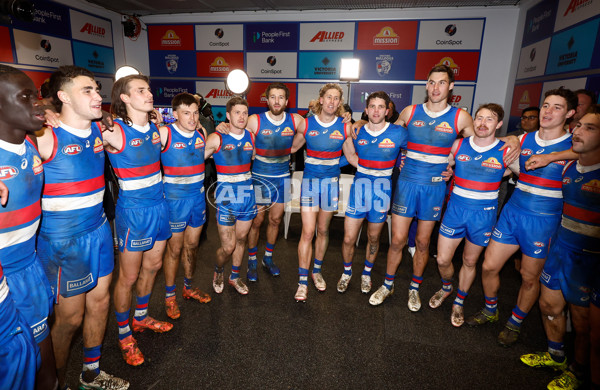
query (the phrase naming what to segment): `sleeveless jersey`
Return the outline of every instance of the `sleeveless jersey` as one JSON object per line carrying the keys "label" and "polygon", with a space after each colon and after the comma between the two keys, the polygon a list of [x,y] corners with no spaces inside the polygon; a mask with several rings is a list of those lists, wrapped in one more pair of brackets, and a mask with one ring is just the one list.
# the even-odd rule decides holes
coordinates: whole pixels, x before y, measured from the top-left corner
{"label": "sleeveless jersey", "polygon": [[366,130],[366,126],[362,127],[357,137],[353,142],[358,158],[358,163],[356,177],[383,178],[387,178],[391,179],[392,171],[401,149],[406,147],[408,135],[406,131],[403,127],[388,123],[386,123],[385,129],[382,133],[375,137]]}
{"label": "sleeveless jersey", "polygon": [[9,188],[9,197],[6,206],[0,207],[0,260],[5,268],[28,266],[30,264],[18,264],[25,259],[35,259],[32,255],[35,251],[36,239],[36,232],[40,221],[41,213],[40,200],[44,178],[42,161],[38,152],[30,140],[26,139],[22,147],[25,152],[21,155],[0,147],[0,180]]}
{"label": "sleeveless jersey", "polygon": [[204,155],[205,149],[205,142],[204,135],[199,131],[195,131],[190,139],[182,134],[172,125],[168,125],[168,138],[164,149],[161,155],[161,161],[164,173],[164,186],[165,196],[170,199],[183,198],[199,196],[204,187],[205,169]]}
{"label": "sleeveless jersey", "polygon": [[563,242],[580,250],[591,252],[600,253],[600,163],[590,167],[583,167],[574,161],[570,161],[563,172],[562,189],[564,203],[562,219],[558,234]]}
{"label": "sleeveless jersey", "polygon": [[408,140],[406,160],[400,174],[402,180],[427,184],[435,184],[444,185],[441,173],[446,169],[453,143],[458,135],[457,125],[460,112],[456,107],[448,106],[447,111],[435,118],[428,115],[424,108],[425,104],[414,105],[410,117],[407,122]]}
{"label": "sleeveless jersey", "polygon": [[96,124],[92,124],[90,136],[84,138],[73,134],[61,127],[52,130],[54,141],[54,147],[51,157],[44,162],[45,182],[42,197],[42,207],[43,215],[40,233],[49,238],[62,239],[80,236],[96,229],[104,223],[106,219],[103,207],[103,200],[105,185],[104,176],[105,158],[101,132]]}
{"label": "sleeveless jersey", "polygon": [[567,134],[557,139],[545,141],[538,138],[539,131],[532,133],[528,133],[521,136],[521,154],[519,159],[520,171],[519,178],[514,192],[509,201],[521,208],[536,214],[560,215],[562,211],[562,174],[566,161],[554,162],[545,167],[529,171],[524,170],[525,163],[532,154],[546,154],[570,149],[572,145],[571,134]]}
{"label": "sleeveless jersey", "polygon": [[498,140],[490,146],[484,147],[479,147],[473,143],[473,136],[465,139],[461,139],[455,154],[455,166],[454,171],[455,181],[452,193],[452,198],[463,204],[486,208],[487,207],[497,207],[497,203],[499,189],[506,167],[504,160],[505,151],[498,150],[504,145],[504,142]]}
{"label": "sleeveless jersey", "polygon": [[235,138],[230,134],[224,134],[216,133],[221,137],[221,142],[219,147],[213,156],[215,162],[217,173],[217,182],[222,183],[251,184],[251,177],[250,170],[252,159],[254,145],[254,141],[252,135],[248,130],[244,130],[243,137],[239,140]]}
{"label": "sleeveless jersey", "polygon": [[112,152],[108,154],[111,163],[118,178],[120,190],[117,205],[124,208],[133,208],[153,206],[159,201],[164,198],[162,178],[160,168],[161,142],[159,131],[153,123],[149,123],[150,129],[145,133],[126,124],[119,118],[113,122],[121,128],[123,140],[121,150],[117,152]]}
{"label": "sleeveless jersey", "polygon": [[274,124],[265,112],[258,115],[258,128],[255,141],[256,153],[252,169],[252,174],[269,177],[284,177],[289,176],[289,164],[291,149],[295,133],[295,124],[292,115],[285,113],[282,123],[278,125]]}
{"label": "sleeveless jersey", "polygon": [[325,124],[319,121],[318,116],[314,115],[306,119],[306,123],[304,136],[306,141],[306,151],[307,157],[305,160],[304,177],[315,178],[328,178],[339,177],[340,173],[339,161],[342,154],[342,146],[346,138],[345,131],[345,125],[342,121],[342,117],[337,117],[333,122]]}

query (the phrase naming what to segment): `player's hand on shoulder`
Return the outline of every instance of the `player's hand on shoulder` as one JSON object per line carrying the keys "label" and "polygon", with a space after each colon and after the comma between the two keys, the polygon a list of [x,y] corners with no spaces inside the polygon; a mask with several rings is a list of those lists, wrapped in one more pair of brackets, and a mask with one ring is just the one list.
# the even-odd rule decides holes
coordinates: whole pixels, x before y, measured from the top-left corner
{"label": "player's hand on shoulder", "polygon": [[521,150],[521,145],[518,137],[514,136],[507,136],[505,142],[505,144],[500,150],[508,149],[504,157],[505,164],[508,166],[520,156]]}
{"label": "player's hand on shoulder", "polygon": [[58,128],[60,125],[60,114],[50,109],[45,109],[44,114],[46,122],[46,124],[54,128]]}
{"label": "player's hand on shoulder", "polygon": [[229,123],[221,122],[216,128],[215,130],[220,133],[223,134],[229,134],[230,132],[230,125]]}

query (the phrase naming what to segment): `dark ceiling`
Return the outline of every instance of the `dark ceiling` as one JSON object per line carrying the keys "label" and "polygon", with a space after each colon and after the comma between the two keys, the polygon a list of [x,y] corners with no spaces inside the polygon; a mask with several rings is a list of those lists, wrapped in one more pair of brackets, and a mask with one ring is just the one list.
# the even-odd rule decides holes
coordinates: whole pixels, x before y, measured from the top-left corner
{"label": "dark ceiling", "polygon": [[390,0],[386,1],[378,0],[228,0],[224,1],[206,0],[87,0],[104,8],[123,14],[136,15],[173,14],[182,13],[203,13],[233,11],[286,11],[309,10],[369,10],[393,8],[460,7],[507,6],[517,6],[521,0],[453,0],[449,1],[443,0]]}

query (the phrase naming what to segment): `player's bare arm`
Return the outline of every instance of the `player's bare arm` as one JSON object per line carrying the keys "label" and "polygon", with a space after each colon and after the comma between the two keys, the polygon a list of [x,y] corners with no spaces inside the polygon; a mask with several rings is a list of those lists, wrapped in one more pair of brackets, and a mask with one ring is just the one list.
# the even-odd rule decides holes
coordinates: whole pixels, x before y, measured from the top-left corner
{"label": "player's bare arm", "polygon": [[121,150],[123,146],[123,139],[122,130],[120,126],[114,126],[112,131],[103,131],[102,134],[104,147],[108,152],[115,153]]}
{"label": "player's bare arm", "polygon": [[[343,145],[343,152],[349,164],[356,168],[358,164],[358,157],[356,153],[352,138],[351,137],[347,137]],[[352,129],[348,129],[349,132]]]}
{"label": "player's bare arm", "polygon": [[220,136],[216,133],[213,133],[207,137],[205,149],[205,160],[211,157],[218,149],[220,145],[221,140]]}
{"label": "player's bare arm", "polygon": [[305,143],[305,139],[304,134],[306,127],[306,122],[304,118],[301,118],[301,121],[298,123],[291,150],[291,153],[294,153],[298,151]]}
{"label": "player's bare arm", "polygon": [[564,160],[579,160],[579,154],[570,149],[564,151],[549,153],[551,154],[540,154],[531,156],[525,163],[525,170],[532,170],[544,167],[553,162]]}
{"label": "player's bare arm", "polygon": [[52,155],[54,147],[54,140],[52,127],[49,126],[42,129],[42,133],[36,137],[38,150],[40,154],[42,161],[48,160]]}

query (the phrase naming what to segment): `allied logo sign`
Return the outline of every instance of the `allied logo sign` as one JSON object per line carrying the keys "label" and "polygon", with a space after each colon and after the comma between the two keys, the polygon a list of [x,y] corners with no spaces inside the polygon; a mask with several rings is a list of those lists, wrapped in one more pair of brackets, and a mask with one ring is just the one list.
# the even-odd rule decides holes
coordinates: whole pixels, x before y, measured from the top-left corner
{"label": "allied logo sign", "polygon": [[352,50],[354,45],[355,29],[355,23],[350,23],[345,22],[341,23],[300,23],[300,50]]}
{"label": "allied logo sign", "polygon": [[90,43],[109,47],[113,47],[112,26],[111,22],[109,20],[97,17],[70,9],[70,20],[71,24],[72,38]]}
{"label": "allied logo sign", "polygon": [[600,1],[596,0],[559,0],[554,28],[555,32],[574,25],[587,19],[589,19],[600,14]]}
{"label": "allied logo sign", "polygon": [[201,94],[205,98],[207,102],[214,106],[225,106],[228,100],[233,96],[231,92],[226,89],[223,81],[219,81],[209,82],[200,81],[195,83],[195,91]]}

